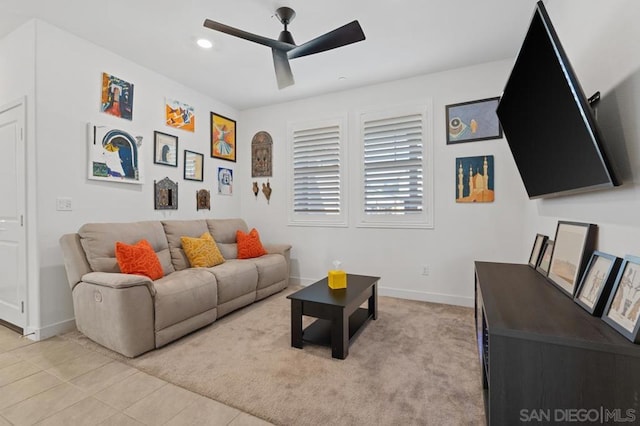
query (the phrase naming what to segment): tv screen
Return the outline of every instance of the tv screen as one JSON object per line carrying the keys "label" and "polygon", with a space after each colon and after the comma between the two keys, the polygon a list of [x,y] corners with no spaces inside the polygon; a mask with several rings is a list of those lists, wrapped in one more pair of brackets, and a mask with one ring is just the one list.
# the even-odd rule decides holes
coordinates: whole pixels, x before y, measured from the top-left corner
{"label": "tv screen", "polygon": [[541,0],[537,6],[529,28],[497,108],[497,114],[527,192],[530,199],[555,196],[619,185],[603,150],[601,138],[593,113],[559,40]]}

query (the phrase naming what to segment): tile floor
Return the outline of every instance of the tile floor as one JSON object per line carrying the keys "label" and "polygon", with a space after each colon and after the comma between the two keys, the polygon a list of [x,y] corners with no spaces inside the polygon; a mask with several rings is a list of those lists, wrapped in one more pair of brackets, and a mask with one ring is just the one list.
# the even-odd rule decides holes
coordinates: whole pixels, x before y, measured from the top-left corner
{"label": "tile floor", "polygon": [[56,337],[40,342],[33,342],[0,325],[0,426],[11,425],[220,425],[241,426],[265,426],[269,423],[233,408],[191,392],[101,355],[72,342]]}

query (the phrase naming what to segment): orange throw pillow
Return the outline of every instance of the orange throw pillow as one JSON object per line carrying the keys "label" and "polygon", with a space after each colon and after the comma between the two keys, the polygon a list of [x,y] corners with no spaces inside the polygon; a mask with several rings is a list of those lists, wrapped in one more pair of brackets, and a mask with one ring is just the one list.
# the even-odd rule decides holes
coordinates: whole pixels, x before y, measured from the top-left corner
{"label": "orange throw pillow", "polygon": [[238,259],[245,259],[259,257],[268,253],[264,248],[260,240],[258,231],[254,228],[247,234],[238,229],[236,232]]}
{"label": "orange throw pillow", "polygon": [[143,239],[133,245],[129,245],[121,242],[116,242],[115,253],[119,267],[122,273],[142,275],[146,276],[153,280],[159,279],[164,276],[164,272],[157,255],[148,241]]}

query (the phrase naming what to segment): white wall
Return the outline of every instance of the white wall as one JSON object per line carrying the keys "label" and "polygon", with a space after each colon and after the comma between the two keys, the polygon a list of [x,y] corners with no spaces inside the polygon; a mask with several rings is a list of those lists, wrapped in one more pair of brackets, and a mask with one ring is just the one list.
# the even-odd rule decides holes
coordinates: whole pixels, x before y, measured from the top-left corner
{"label": "white wall", "polygon": [[594,223],[599,225],[598,250],[621,256],[627,254],[640,255],[640,222],[637,215],[640,210],[640,118],[640,51],[637,44],[640,39],[640,28],[637,24],[637,18],[640,14],[640,3],[632,0],[614,0],[605,2],[594,0],[564,0],[560,2],[549,2],[546,6],[555,28],[586,95],[601,91],[602,99],[598,108],[598,121],[614,162],[614,166],[624,182],[623,186],[615,189],[535,202],[537,213],[534,217],[529,232],[532,237],[537,231],[553,237],[558,219]]}
{"label": "white wall", "polygon": [[[256,226],[265,240],[292,243],[293,277],[306,284],[325,276],[333,259],[341,259],[347,272],[381,276],[380,293],[414,299],[469,305],[473,303],[473,260],[486,260],[524,262],[528,257],[528,249],[522,245],[523,223],[527,223],[529,203],[506,142],[500,139],[446,146],[445,105],[500,95],[513,61],[501,61],[483,65],[351,90],[278,105],[243,111],[241,117],[239,156],[238,167],[243,186],[235,186],[242,199],[242,214],[251,226]],[[432,100],[433,120],[435,207],[435,229],[368,229],[355,227],[360,192],[356,182],[359,164],[357,149],[358,122],[356,112],[363,110],[384,109],[392,105],[413,104]],[[289,166],[287,158],[287,123],[319,120],[348,113],[348,190],[349,228],[287,227],[287,183]],[[496,202],[488,204],[455,204],[456,177],[455,158],[475,155],[494,155]],[[262,194],[256,199],[251,191],[251,181],[266,182],[266,178],[251,179],[250,142],[253,135],[260,130],[268,131],[274,139],[274,176],[269,179],[273,190],[269,205]],[[423,264],[431,267],[429,276],[421,276]]]}
{"label": "white wall", "polygon": [[[73,326],[73,307],[58,241],[62,234],[76,231],[85,222],[121,222],[138,220],[203,218],[208,217],[237,217],[240,211],[240,197],[218,196],[216,170],[219,165],[234,168],[232,163],[210,159],[209,112],[214,111],[229,117],[238,117],[237,111],[165,77],[41,21],[34,21],[6,37],[0,44],[0,68],[4,73],[5,59],[18,57],[21,50],[26,58],[8,70],[0,81],[0,99],[27,96],[27,104],[36,110],[28,115],[28,128],[32,128],[27,149],[34,154],[27,168],[33,188],[29,212],[37,222],[30,224],[29,231],[37,230],[36,250],[30,267],[28,331],[34,331],[37,339],[47,337]],[[145,169],[145,185],[135,185],[87,180],[87,122],[118,126],[144,138],[142,155]],[[134,108],[132,121],[121,119],[99,112],[102,71],[134,83]],[[196,129],[194,133],[168,127],[164,123],[164,97],[178,99],[196,107]],[[153,130],[179,136],[178,168],[153,164]],[[153,200],[153,182],[167,176],[179,183],[179,211],[155,211]],[[204,153],[204,182],[183,181],[183,149]],[[212,211],[195,209],[195,192],[203,187],[212,192]],[[56,211],[56,197],[72,198],[73,211]]]}

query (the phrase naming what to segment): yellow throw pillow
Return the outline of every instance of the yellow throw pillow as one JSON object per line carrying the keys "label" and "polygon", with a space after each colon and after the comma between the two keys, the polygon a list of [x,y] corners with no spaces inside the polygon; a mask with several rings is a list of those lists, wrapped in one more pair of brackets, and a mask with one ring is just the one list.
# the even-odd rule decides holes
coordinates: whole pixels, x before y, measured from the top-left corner
{"label": "yellow throw pillow", "polygon": [[185,237],[181,237],[182,247],[190,263],[191,267],[212,267],[224,263],[225,261],[212,236],[207,231],[199,238]]}

